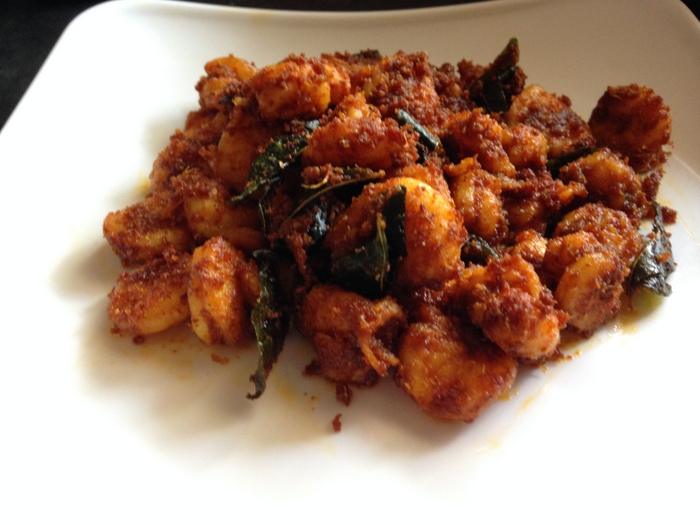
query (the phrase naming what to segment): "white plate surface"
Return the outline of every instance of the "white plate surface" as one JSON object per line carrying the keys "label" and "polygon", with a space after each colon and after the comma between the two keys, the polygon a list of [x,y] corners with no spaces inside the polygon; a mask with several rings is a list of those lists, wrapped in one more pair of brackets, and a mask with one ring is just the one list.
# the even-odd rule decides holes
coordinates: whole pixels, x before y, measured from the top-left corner
{"label": "white plate surface", "polygon": [[[581,0],[498,1],[415,11],[362,14],[283,13],[185,4],[129,1],[102,4],[82,14],[68,28],[0,135],[2,257],[0,319],[2,329],[0,402],[0,523],[53,523],[60,517],[75,523],[283,522],[299,516],[300,523],[456,520],[473,523],[509,523],[533,519],[541,523],[635,523],[697,523],[700,458],[697,325],[700,290],[700,150],[697,146],[700,111],[700,23],[676,0]],[[254,348],[233,353],[228,365],[215,364],[206,348],[184,333],[171,333],[138,347],[110,336],[105,299],[121,268],[100,235],[103,216],[141,198],[152,160],[197,101],[194,86],[206,61],[231,52],[264,66],[290,53],[378,49],[383,52],[426,50],[435,64],[465,58],[488,64],[513,35],[520,39],[521,63],[530,81],[572,98],[574,106],[585,117],[608,85],[637,82],[653,87],[672,107],[675,147],[660,199],[679,211],[679,222],[671,228],[678,268],[671,281],[675,294],[648,313],[616,323],[578,347],[577,359],[522,373],[510,400],[497,402],[472,425],[448,425],[429,420],[390,382],[357,394],[350,408],[336,402],[332,386],[300,375],[311,354],[306,346],[291,340],[271,378],[268,392],[256,403],[245,399],[256,358]],[[342,432],[333,433],[330,421],[341,412]]]}

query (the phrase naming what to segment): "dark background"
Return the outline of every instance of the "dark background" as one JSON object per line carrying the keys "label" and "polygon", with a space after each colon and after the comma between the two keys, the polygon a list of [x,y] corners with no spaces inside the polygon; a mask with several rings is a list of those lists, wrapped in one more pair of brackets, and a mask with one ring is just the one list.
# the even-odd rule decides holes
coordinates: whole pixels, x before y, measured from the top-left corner
{"label": "dark background", "polygon": [[[100,2],[83,0],[3,0],[3,4],[0,8],[0,128],[3,126],[66,26],[75,17],[84,10]],[[345,11],[411,8],[468,3],[464,0],[271,0],[210,0],[205,3],[250,7],[301,10],[322,10]],[[697,17],[700,18],[700,8],[696,7],[697,0],[684,0]]]}

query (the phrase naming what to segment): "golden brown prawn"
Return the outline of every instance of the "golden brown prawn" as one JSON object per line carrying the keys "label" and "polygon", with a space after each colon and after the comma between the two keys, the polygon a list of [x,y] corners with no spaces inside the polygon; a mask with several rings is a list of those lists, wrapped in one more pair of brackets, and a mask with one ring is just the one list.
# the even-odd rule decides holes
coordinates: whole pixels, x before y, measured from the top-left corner
{"label": "golden brown prawn", "polygon": [[517,358],[529,361],[540,361],[549,357],[556,351],[560,341],[560,330],[565,326],[567,315],[558,308],[550,290],[543,285],[533,266],[518,255],[507,254],[501,257],[490,259],[486,266],[472,266],[468,268],[461,280],[459,293],[463,294],[464,307],[471,321],[482,329],[486,336],[508,354]]}
{"label": "golden brown prawn", "polygon": [[109,295],[108,315],[113,324],[113,332],[123,335],[145,336],[159,332],[186,321],[189,317],[189,305],[187,299],[187,289],[191,264],[191,256],[186,253],[179,253],[168,250],[160,256],[156,257],[145,264],[133,270],[122,272]]}
{"label": "golden brown prawn", "polygon": [[317,285],[303,297],[299,313],[299,327],[302,334],[314,343],[317,352],[312,368],[316,373],[333,382],[354,385],[370,385],[388,374],[399,362],[393,353],[396,338],[405,324],[405,316],[400,306],[392,299],[388,297],[373,301],[333,285]]}
{"label": "golden brown prawn", "polygon": [[192,328],[199,338],[210,344],[219,344],[234,345],[251,332],[250,310],[260,294],[257,266],[253,261],[248,259],[222,237],[214,237],[195,250],[192,256],[191,273],[188,280],[187,295],[191,316]]}
{"label": "golden brown prawn", "polygon": [[399,385],[419,406],[424,412],[437,419],[471,422],[489,405],[509,390],[515,379],[518,367],[517,361],[484,338],[473,327],[467,326],[460,320],[446,316],[433,309],[418,322],[410,324],[402,337],[398,355],[399,363],[396,380]]}

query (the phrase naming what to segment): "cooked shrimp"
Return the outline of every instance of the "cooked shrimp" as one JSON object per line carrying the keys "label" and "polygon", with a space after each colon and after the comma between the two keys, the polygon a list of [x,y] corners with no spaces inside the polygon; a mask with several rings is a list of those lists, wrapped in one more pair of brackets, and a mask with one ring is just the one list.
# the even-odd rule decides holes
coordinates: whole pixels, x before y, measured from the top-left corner
{"label": "cooked shrimp", "polygon": [[584,334],[588,334],[616,316],[621,306],[621,297],[624,290],[624,282],[629,270],[619,258],[613,252],[598,252],[584,255],[580,257],[572,264],[567,267],[560,279],[554,292],[558,307],[565,311],[568,315],[567,325]]}
{"label": "cooked shrimp", "polygon": [[318,118],[326,111],[334,98],[338,101],[350,88],[349,79],[341,70],[328,63],[316,59],[293,55],[284,60],[262,68],[248,81],[253,91],[261,114],[265,119],[274,120],[291,119],[295,118],[308,120]]}
{"label": "cooked shrimp", "polygon": [[494,119],[480,110],[466,111],[451,116],[447,122],[443,141],[446,147],[456,162],[467,157],[474,157],[485,170],[493,174],[499,174],[509,177],[514,177],[516,171],[505,150],[502,143],[504,132],[502,126]]}
{"label": "cooked shrimp", "polygon": [[457,211],[461,214],[465,227],[470,234],[475,234],[491,242],[503,240],[508,228],[508,224],[501,196],[501,185],[497,177],[482,169],[475,157],[467,157],[457,164],[444,166]]}
{"label": "cooked shrimp", "polygon": [[115,286],[109,294],[108,316],[113,323],[113,332],[124,335],[145,336],[159,332],[186,321],[189,317],[189,308],[187,298],[187,289],[192,257],[186,253],[179,253],[168,250],[161,256],[156,257],[137,269],[122,273],[118,278]]}
{"label": "cooked shrimp", "polygon": [[320,61],[323,72],[330,87],[330,106],[336,106],[347,96],[352,93],[352,86],[350,76],[345,67],[340,67],[336,61],[321,57]]}
{"label": "cooked shrimp", "polygon": [[533,84],[528,86],[518,95],[514,97],[505,118],[507,125],[513,127],[518,124],[524,124],[532,127],[543,133],[547,140],[550,157],[557,158],[582,147],[594,145],[595,141],[588,125],[571,107],[571,100],[565,96],[558,96],[548,92],[541,86]]}
{"label": "cooked shrimp", "polygon": [[567,268],[583,256],[595,253],[609,251],[593,234],[587,231],[582,230],[554,237],[545,242],[545,249],[542,260],[542,272],[546,277],[547,282],[554,289],[559,280]]}
{"label": "cooked shrimp", "polygon": [[510,161],[517,171],[525,168],[536,169],[541,169],[546,167],[548,158],[549,148],[546,137],[542,132],[533,127],[522,124],[516,124],[511,127],[507,126],[503,127],[502,142],[503,147]]}
{"label": "cooked shrimp", "polygon": [[433,312],[428,318],[409,325],[402,337],[398,356],[399,362],[396,378],[397,383],[419,406],[424,412],[438,419],[471,422],[491,403],[509,391],[515,379],[518,367],[517,361],[483,338],[473,327],[465,326],[462,321]]}
{"label": "cooked shrimp", "polygon": [[204,67],[206,75],[201,78],[195,87],[199,94],[200,107],[204,109],[210,108],[223,109],[225,103],[241,93],[241,87],[244,81],[250,78],[257,72],[257,68],[250,62],[232,55],[228,55],[208,61]]}
{"label": "cooked shrimp", "polygon": [[637,173],[620,157],[606,147],[598,151],[569,163],[559,171],[559,178],[563,181],[576,181],[584,184],[588,194],[587,200],[600,202],[613,209],[620,210],[626,213],[635,225],[639,225],[642,218],[647,214],[649,206],[641,179]]}
{"label": "cooked shrimp", "polygon": [[597,203],[587,204],[569,213],[559,222],[548,245],[544,268],[551,281],[557,303],[569,316],[568,325],[583,334],[588,334],[614,317],[620,309],[625,280],[629,273],[631,265],[642,249],[643,239],[627,216],[622,212]]}
{"label": "cooked shrimp", "polygon": [[214,237],[193,251],[192,265],[187,292],[193,330],[205,343],[233,345],[237,343],[252,330],[250,310],[260,294],[257,266],[221,237]]}
{"label": "cooked shrimp", "polygon": [[385,183],[402,185],[406,188],[405,225],[406,257],[399,263],[398,274],[398,282],[409,287],[425,286],[430,287],[456,277],[457,272],[462,268],[461,255],[461,248],[466,240],[466,233],[462,220],[451,201],[445,198],[429,186],[414,179],[406,178],[397,178]]}
{"label": "cooked shrimp", "polygon": [[598,145],[606,146],[627,158],[630,165],[636,172],[645,172],[656,168],[666,161],[666,147],[671,145],[672,121],[669,108],[664,102],[662,98],[649,88],[635,84],[609,87],[599,100],[590,117],[589,124]]}
{"label": "cooked shrimp", "polygon": [[193,242],[192,235],[188,228],[182,207],[182,197],[171,189],[151,193],[142,201],[115,212],[110,212],[103,221],[103,234],[114,251],[119,257],[123,265],[127,266],[143,263],[161,255],[165,251],[169,249],[181,252],[189,250]]}
{"label": "cooked shrimp", "polygon": [[220,137],[212,162],[216,177],[223,181],[233,192],[240,193],[245,188],[248,178],[251,165],[273,138],[281,133],[281,128],[275,123],[265,121],[255,112],[250,108],[244,105],[239,105],[232,112],[230,121]]}
{"label": "cooked shrimp", "polygon": [[375,232],[374,224],[366,217],[375,217],[383,205],[386,194],[402,186],[406,189],[405,212],[405,233],[406,255],[398,264],[398,283],[409,288],[435,286],[456,276],[462,266],[460,257],[462,244],[466,241],[466,234],[461,220],[451,201],[424,183],[412,178],[401,177],[390,179],[380,183],[367,185],[360,196],[339,216],[328,233],[324,242],[329,249],[333,260],[337,260],[363,245]]}
{"label": "cooked shrimp", "polygon": [[643,238],[635,226],[626,214],[618,210],[614,210],[599,203],[588,203],[570,212],[562,218],[554,230],[553,237],[558,237],[580,231],[589,232],[607,249],[613,252],[627,265],[631,265],[641,251],[643,244]]}
{"label": "cooked shrimp", "polygon": [[560,211],[574,202],[576,198],[584,198],[587,194],[584,184],[576,181],[565,182],[559,179],[554,179],[548,170],[541,170],[535,171],[528,168],[521,170],[516,178],[510,179],[500,178],[501,197],[508,222],[510,233],[515,234],[528,229],[544,234],[554,218],[558,217]]}
{"label": "cooked shrimp", "polygon": [[186,169],[195,167],[206,171],[210,171],[210,156],[212,149],[215,149],[222,133],[229,121],[228,110],[222,111],[215,108],[202,108],[195,111],[191,111],[186,118],[184,129],[178,129],[172,134],[166,147],[161,150],[153,163],[149,176],[152,192],[170,189],[170,179]]}
{"label": "cooked shrimp", "polygon": [[259,211],[256,203],[242,202],[229,203],[229,193],[224,183],[219,179],[207,177],[201,170],[190,169],[173,179],[173,184],[183,197],[183,208],[189,229],[197,239],[207,239],[220,236],[224,238],[236,248],[248,253],[265,246],[266,240],[261,228]]}
{"label": "cooked shrimp", "polygon": [[326,164],[340,167],[359,166],[379,170],[384,170],[414,163],[418,158],[416,134],[404,131],[394,119],[382,119],[381,115],[375,107],[368,105],[363,95],[359,93],[345,98],[334,111],[330,120],[312,133],[302,157],[304,164],[320,166]]}
{"label": "cooked shrimp", "polygon": [[311,368],[324,378],[334,382],[352,385],[370,385],[388,374],[398,363],[393,346],[399,332],[405,324],[405,316],[399,305],[390,296],[374,301],[332,285],[318,285],[310,290],[303,298],[299,313],[299,327],[302,334],[314,343],[317,353]]}
{"label": "cooked shrimp", "polygon": [[375,50],[365,50],[356,53],[340,52],[336,52],[331,54],[325,53],[321,54],[322,60],[331,64],[336,68],[343,71],[348,77],[350,81],[350,93],[361,91],[371,92],[367,87],[372,84],[372,79],[376,74],[376,69],[383,59],[382,55]]}
{"label": "cooked shrimp", "polygon": [[518,255],[507,255],[497,258],[491,258],[486,266],[473,266],[467,269],[460,285],[460,293],[464,294],[464,302],[469,318],[482,329],[485,335],[508,354],[514,357],[530,361],[540,361],[552,355],[558,347],[560,340],[560,329],[565,326],[566,316],[556,305],[550,290],[543,285],[533,267]]}
{"label": "cooked shrimp", "polygon": [[513,255],[518,255],[533,266],[538,271],[544,263],[549,243],[547,238],[535,230],[528,229],[521,232],[516,235],[514,244],[507,251]]}
{"label": "cooked shrimp", "polygon": [[387,176],[396,177],[406,177],[418,180],[428,185],[448,199],[452,199],[452,195],[439,160],[430,158],[421,164],[411,164],[403,166],[389,172]]}
{"label": "cooked shrimp", "polygon": [[363,89],[368,101],[379,109],[384,118],[394,117],[398,109],[407,110],[418,122],[435,132],[440,121],[441,117],[440,99],[436,91],[433,75],[433,69],[425,53],[410,53],[398,52],[392,55],[383,57],[374,69],[372,77],[364,83]]}
{"label": "cooked shrimp", "polygon": [[470,109],[473,105],[469,98],[469,94],[468,85],[464,84],[456,67],[449,63],[444,63],[433,70],[433,80],[435,85],[435,89],[440,99],[440,104],[447,114],[463,111]]}

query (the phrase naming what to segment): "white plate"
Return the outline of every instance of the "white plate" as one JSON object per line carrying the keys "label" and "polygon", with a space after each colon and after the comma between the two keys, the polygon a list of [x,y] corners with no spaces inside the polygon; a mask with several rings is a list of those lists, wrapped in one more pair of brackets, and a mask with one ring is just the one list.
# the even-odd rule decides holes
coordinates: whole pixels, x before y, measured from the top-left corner
{"label": "white plate", "polygon": [[[0,523],[50,523],[61,517],[76,523],[206,522],[283,521],[297,515],[309,523],[351,520],[459,519],[473,523],[513,522],[533,518],[542,523],[634,522],[641,518],[658,523],[698,522],[700,511],[696,503],[700,462],[697,374],[700,366],[697,338],[700,256],[700,151],[697,132],[700,113],[700,24],[679,1],[554,0],[550,1],[500,1],[425,10],[363,14],[286,13],[156,2],[111,2],[88,10],[69,26],[0,136],[2,257],[0,323],[2,330],[0,397]],[[510,400],[496,403],[472,425],[447,425],[427,419],[391,382],[357,394],[350,408],[336,402],[332,386],[300,375],[311,354],[304,345],[291,341],[272,375],[267,393],[256,402],[245,400],[256,351],[233,352],[228,365],[214,363],[208,350],[183,333],[168,334],[139,347],[110,336],[105,299],[120,269],[100,233],[104,214],[140,199],[152,160],[197,101],[194,86],[207,60],[231,52],[264,66],[290,53],[374,49],[384,52],[426,50],[435,64],[464,57],[487,64],[513,35],[520,39],[522,65],[530,80],[569,97],[585,117],[608,84],[640,83],[653,87],[673,108],[675,148],[660,199],[679,210],[679,222],[671,228],[678,269],[671,279],[675,294],[644,316],[615,324],[579,347],[579,358],[523,373]],[[342,432],[333,433],[330,421],[341,412]]]}

